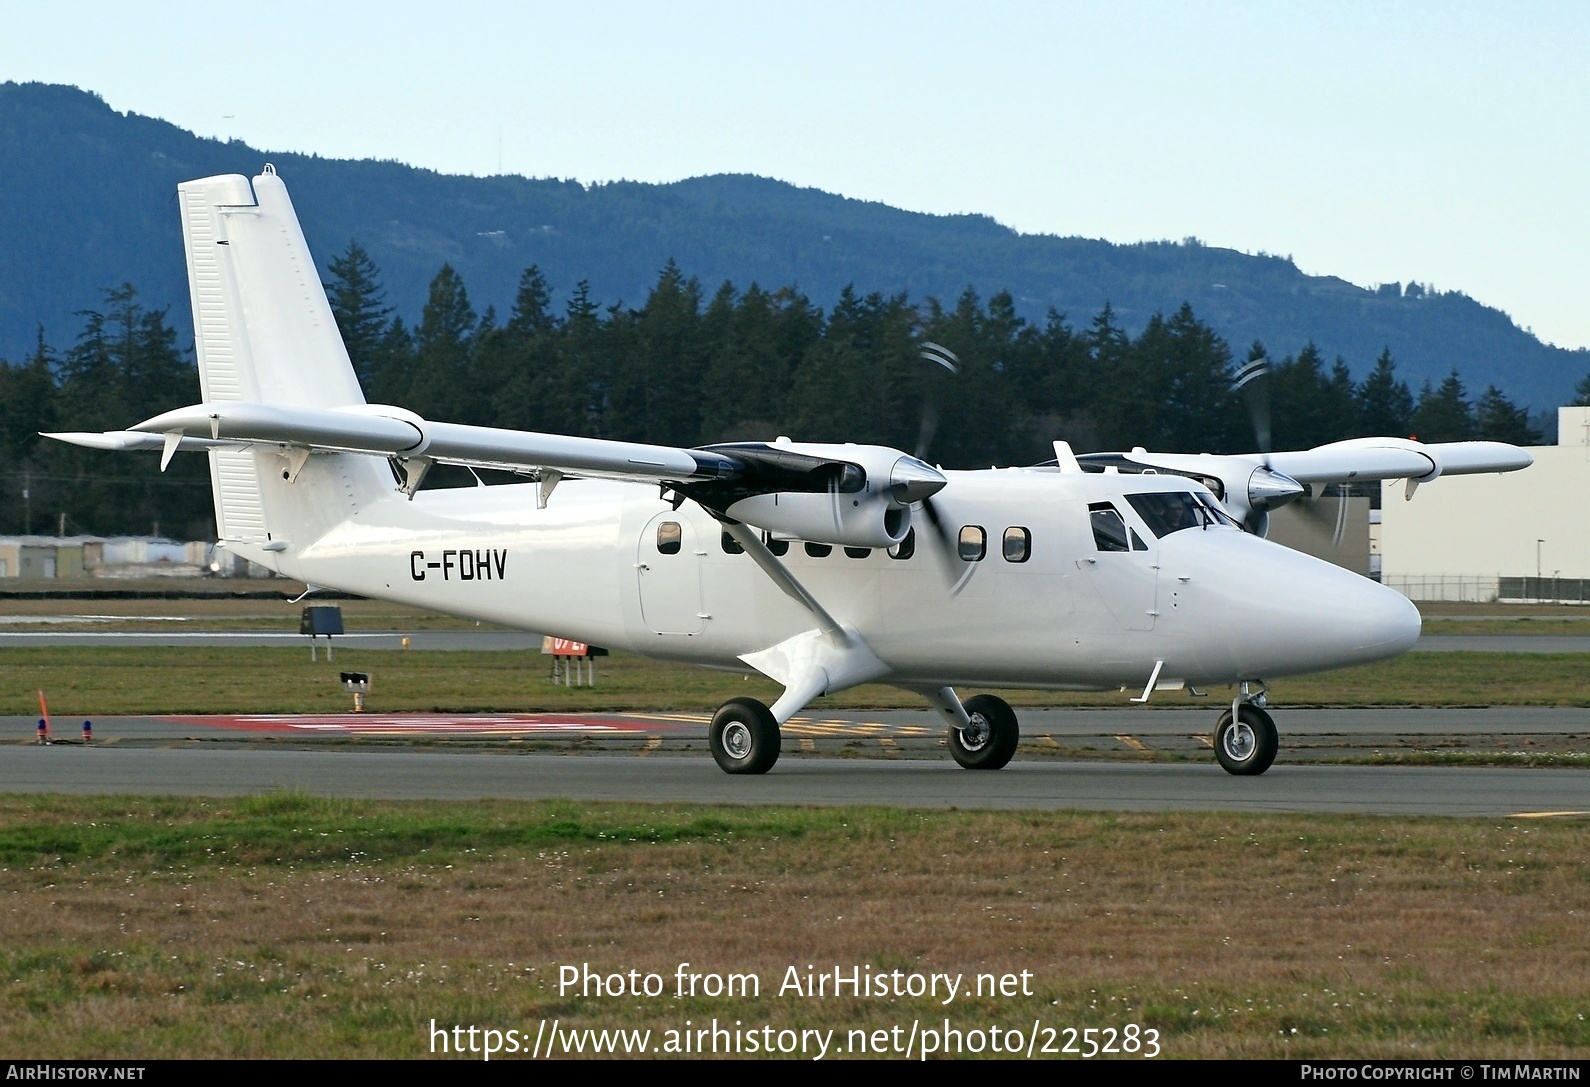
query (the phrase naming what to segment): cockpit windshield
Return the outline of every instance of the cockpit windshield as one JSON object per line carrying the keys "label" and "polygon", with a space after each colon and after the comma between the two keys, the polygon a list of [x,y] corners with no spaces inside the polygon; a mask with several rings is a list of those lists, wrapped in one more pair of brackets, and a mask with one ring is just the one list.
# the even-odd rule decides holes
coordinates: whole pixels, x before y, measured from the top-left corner
{"label": "cockpit windshield", "polygon": [[1162,539],[1178,531],[1193,528],[1206,528],[1212,525],[1233,527],[1236,523],[1225,513],[1193,493],[1181,492],[1155,492],[1125,495],[1127,499],[1153,534]]}

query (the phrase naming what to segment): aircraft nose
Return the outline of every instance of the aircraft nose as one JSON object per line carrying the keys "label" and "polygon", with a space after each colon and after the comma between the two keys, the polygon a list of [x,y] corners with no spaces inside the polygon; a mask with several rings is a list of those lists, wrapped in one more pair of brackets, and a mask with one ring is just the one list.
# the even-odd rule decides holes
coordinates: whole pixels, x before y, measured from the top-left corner
{"label": "aircraft nose", "polygon": [[1363,587],[1373,591],[1362,593],[1358,604],[1360,617],[1356,625],[1359,633],[1357,651],[1367,655],[1367,659],[1382,659],[1399,655],[1413,647],[1421,633],[1422,619],[1415,605],[1400,593],[1371,582]]}
{"label": "aircraft nose", "polygon": [[1421,617],[1412,603],[1401,594],[1357,574],[1264,541],[1255,540],[1243,547],[1242,562],[1230,567],[1233,598],[1243,602],[1231,612],[1226,638],[1234,665],[1250,676],[1273,676],[1311,673],[1391,659],[1413,647],[1420,635]]}

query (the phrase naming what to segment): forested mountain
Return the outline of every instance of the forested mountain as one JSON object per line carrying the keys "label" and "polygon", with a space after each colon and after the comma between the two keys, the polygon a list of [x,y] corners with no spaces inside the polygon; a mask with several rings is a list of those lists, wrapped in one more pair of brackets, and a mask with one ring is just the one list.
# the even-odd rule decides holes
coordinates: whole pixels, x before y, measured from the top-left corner
{"label": "forested mountain", "polygon": [[82,327],[76,312],[102,306],[104,289],[132,282],[144,305],[167,313],[182,345],[191,342],[174,188],[183,179],[224,172],[254,173],[269,158],[292,190],[310,245],[324,263],[357,239],[380,269],[394,313],[410,325],[420,321],[432,278],[445,263],[467,284],[476,307],[510,310],[522,271],[535,264],[560,299],[585,281],[590,304],[641,306],[670,261],[710,293],[721,283],[796,288],[810,306],[833,311],[849,285],[857,297],[906,295],[913,305],[934,297],[950,308],[969,286],[985,299],[1007,290],[1012,313],[1041,328],[1051,308],[1083,328],[1106,307],[1125,336],[1141,336],[1156,313],[1170,317],[1186,302],[1211,331],[1235,346],[1258,340],[1285,354],[1311,343],[1328,363],[1340,356],[1361,382],[1387,347],[1412,386],[1438,385],[1454,371],[1474,389],[1493,385],[1538,410],[1565,403],[1590,365],[1590,353],[1545,346],[1506,316],[1459,293],[1432,293],[1414,285],[1365,290],[1335,278],[1304,276],[1289,260],[1185,243],[1118,245],[1096,240],[1019,234],[983,216],[926,216],[749,176],[706,177],[665,185],[447,176],[390,162],[330,160],[202,139],[163,121],[114,111],[95,95],[68,86],[0,83],[0,359],[23,360],[33,351],[40,322],[50,343],[66,344]]}

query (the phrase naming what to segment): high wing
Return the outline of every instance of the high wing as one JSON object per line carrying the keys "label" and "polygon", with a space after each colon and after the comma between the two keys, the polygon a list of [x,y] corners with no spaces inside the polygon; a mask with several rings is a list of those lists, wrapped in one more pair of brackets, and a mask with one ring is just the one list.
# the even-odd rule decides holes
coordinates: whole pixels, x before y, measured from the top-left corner
{"label": "high wing", "polygon": [[[163,450],[162,469],[178,450],[263,448],[283,455],[290,479],[313,453],[355,453],[390,459],[400,468],[405,480],[399,488],[411,497],[429,466],[436,463],[505,470],[541,479],[543,502],[561,478],[584,477],[656,483],[694,499],[715,513],[726,514],[734,506],[737,519],[749,519],[739,503],[772,493],[818,495],[866,493],[871,499],[903,507],[931,496],[945,485],[945,478],[932,467],[897,450],[872,446],[799,444],[787,441],[684,448],[429,421],[401,407],[364,404],[325,408],[219,400],[165,412],[124,431],[100,433],[52,433],[44,436],[85,447],[114,450]],[[814,524],[814,540],[828,539]]]}
{"label": "high wing", "polygon": [[743,466],[719,454],[659,446],[432,422],[398,407],[364,404],[338,408],[318,408],[229,401],[200,404],[167,412],[135,425],[131,430],[103,434],[59,433],[46,436],[75,444],[107,449],[179,449],[260,446],[328,452],[353,452],[405,460],[424,458],[432,462],[523,472],[553,470],[571,474],[664,482],[680,482],[727,478],[739,474]]}
{"label": "high wing", "polygon": [[1445,475],[1510,472],[1527,468],[1534,460],[1526,450],[1506,443],[1483,441],[1426,444],[1410,439],[1367,437],[1326,444],[1308,450],[1227,455],[1159,453],[1136,447],[1129,453],[1098,453],[1077,455],[1078,466],[1086,470],[1151,471],[1189,476],[1209,485],[1235,519],[1262,535],[1266,526],[1268,512],[1304,495],[1312,486],[1402,479],[1407,481],[1406,498],[1411,498],[1417,487]]}

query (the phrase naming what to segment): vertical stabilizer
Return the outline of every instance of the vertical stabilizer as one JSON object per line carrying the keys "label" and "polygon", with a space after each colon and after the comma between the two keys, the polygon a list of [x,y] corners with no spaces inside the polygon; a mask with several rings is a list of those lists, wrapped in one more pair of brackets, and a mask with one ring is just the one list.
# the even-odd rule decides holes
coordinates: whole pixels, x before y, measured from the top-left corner
{"label": "vertical stabilizer", "polygon": [[[260,176],[223,175],[183,183],[178,186],[202,397],[205,402],[236,401],[318,408],[351,407],[365,402],[285,186],[268,164]],[[280,455],[256,449],[209,452],[219,537],[228,543],[257,544],[290,538],[302,545],[389,488],[385,466],[369,458],[333,454],[312,457],[303,477],[284,481]]]}
{"label": "vertical stabilizer", "polygon": [[284,184],[269,166],[251,182],[235,174],[182,183],[179,187],[201,386],[205,401],[239,400],[306,407],[341,407],[365,402]]}

